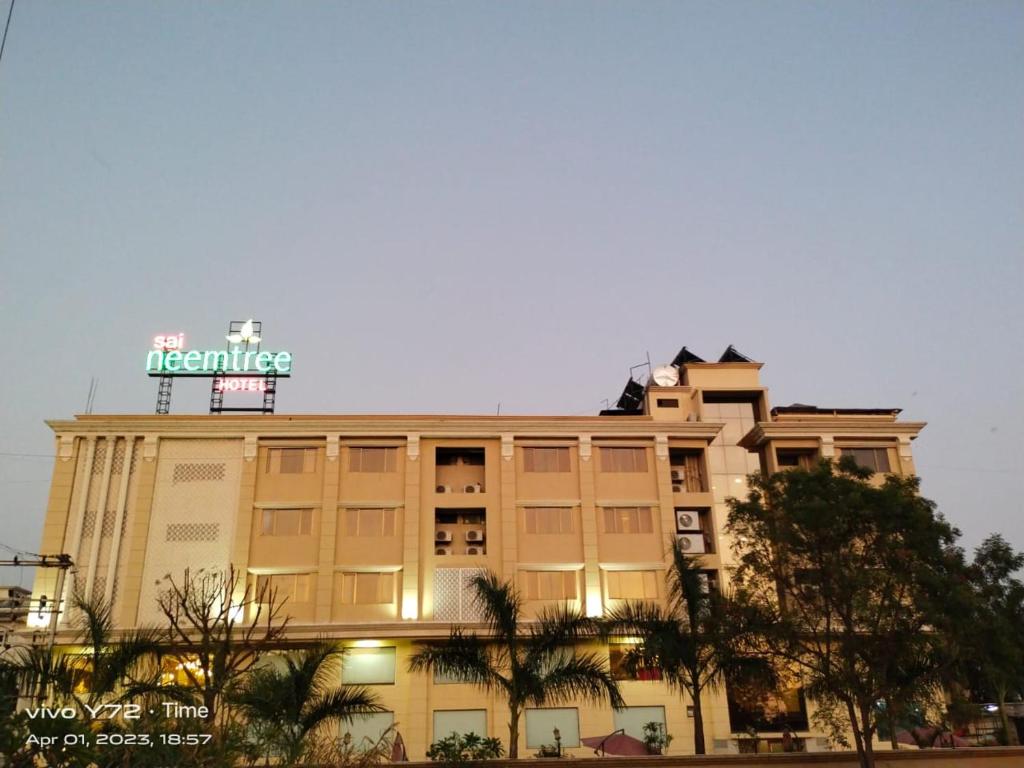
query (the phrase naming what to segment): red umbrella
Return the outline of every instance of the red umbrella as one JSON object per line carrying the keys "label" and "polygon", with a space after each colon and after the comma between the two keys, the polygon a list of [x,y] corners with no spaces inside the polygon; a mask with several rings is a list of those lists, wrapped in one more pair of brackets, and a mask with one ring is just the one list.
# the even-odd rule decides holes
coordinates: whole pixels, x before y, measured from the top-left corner
{"label": "red umbrella", "polygon": [[624,730],[620,729],[606,736],[598,737],[588,737],[581,739],[582,743],[594,749],[595,754],[604,755],[638,756],[651,754],[646,744],[642,741],[626,734]]}
{"label": "red umbrella", "polygon": [[404,762],[408,761],[405,745],[400,733],[396,732],[392,746],[390,758],[391,762]]}

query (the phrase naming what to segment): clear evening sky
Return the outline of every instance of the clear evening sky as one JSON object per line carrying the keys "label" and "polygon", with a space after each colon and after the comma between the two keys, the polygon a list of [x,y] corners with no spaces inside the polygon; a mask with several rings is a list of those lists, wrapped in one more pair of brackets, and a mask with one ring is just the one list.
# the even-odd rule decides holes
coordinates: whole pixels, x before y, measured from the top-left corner
{"label": "clear evening sky", "polygon": [[[198,347],[220,346],[229,319],[260,318],[268,346],[295,353],[295,377],[281,385],[279,412],[437,413],[593,413],[622,390],[631,363],[668,361],[683,344],[712,360],[730,343],[760,362],[775,406],[797,402],[846,407],[903,407],[905,418],[930,422],[914,446],[924,491],[963,532],[968,548],[996,530],[1024,549],[1022,514],[1024,211],[1024,4],[1017,2],[609,2],[119,3],[18,1],[0,68],[0,345],[0,543],[37,550],[54,447],[44,420],[82,411],[92,375],[100,378],[95,412],[153,412],[156,384],[142,372],[152,335],[183,330]],[[205,412],[207,384],[176,384],[174,411]],[[0,570],[0,581],[16,583],[27,574]]]}

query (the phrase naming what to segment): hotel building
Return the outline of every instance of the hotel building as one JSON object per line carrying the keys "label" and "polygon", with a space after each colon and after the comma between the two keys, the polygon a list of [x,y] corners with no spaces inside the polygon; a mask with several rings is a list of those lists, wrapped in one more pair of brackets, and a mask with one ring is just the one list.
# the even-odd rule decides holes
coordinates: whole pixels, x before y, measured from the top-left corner
{"label": "hotel building", "polygon": [[[728,497],[746,495],[748,473],[776,470],[846,453],[881,473],[914,474],[911,443],[924,424],[900,421],[896,409],[772,408],[756,363],[729,349],[719,362],[705,362],[683,349],[670,372],[645,387],[631,381],[618,407],[596,416],[182,415],[88,415],[48,422],[56,437],[56,459],[40,552],[69,552],[76,566],[67,586],[111,601],[118,626],[160,625],[156,597],[160,578],[185,570],[237,568],[253,586],[267,581],[287,599],[288,639],[297,643],[324,635],[350,646],[343,682],[368,684],[388,710],[346,728],[358,739],[396,722],[412,759],[422,759],[429,743],[455,730],[509,738],[504,702],[463,684],[408,671],[407,660],[420,641],[446,637],[453,622],[473,628],[478,619],[467,580],[484,568],[517,582],[528,615],[564,600],[597,617],[622,600],[664,600],[668,542],[679,536],[702,561],[710,590],[727,583],[731,543],[724,531]],[[551,741],[555,726],[568,753],[590,755],[579,738],[606,735],[619,728],[639,737],[644,723],[662,721],[673,738],[669,754],[693,753],[693,723],[686,701],[648,673],[632,680],[621,666],[621,646],[603,647],[629,707],[620,711],[574,702],[527,712],[519,746],[522,756]],[[736,751],[736,735],[753,722],[764,738],[785,721],[806,738],[807,749],[824,749],[823,735],[810,730],[801,692],[781,692],[769,715],[722,692],[707,695],[704,704],[708,752]],[[54,595],[56,570],[39,570],[33,599]],[[57,644],[70,641],[72,614],[60,615]]]}

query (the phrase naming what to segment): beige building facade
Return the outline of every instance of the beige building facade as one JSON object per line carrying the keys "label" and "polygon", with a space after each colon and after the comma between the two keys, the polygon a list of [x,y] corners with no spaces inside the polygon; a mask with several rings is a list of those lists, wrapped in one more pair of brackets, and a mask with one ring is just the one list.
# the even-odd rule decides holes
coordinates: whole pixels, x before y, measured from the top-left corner
{"label": "beige building facade", "polygon": [[[466,583],[483,568],[515,580],[529,614],[566,601],[597,617],[624,600],[664,600],[668,544],[678,536],[702,559],[710,590],[728,584],[731,542],[724,532],[728,497],[746,495],[748,473],[775,470],[845,453],[881,473],[914,474],[911,442],[925,425],[900,421],[896,410],[821,409],[803,405],[772,409],[759,376],[761,364],[747,361],[707,362],[681,359],[676,384],[647,386],[636,409],[588,417],[531,416],[89,415],[53,422],[57,453],[40,552],[68,552],[77,564],[66,588],[111,601],[120,627],[160,624],[156,601],[159,579],[191,570],[237,568],[252,589],[266,582],[286,597],[291,642],[328,635],[351,647],[343,681],[370,685],[389,710],[347,727],[357,739],[397,722],[411,759],[422,758],[430,743],[456,729],[508,739],[504,703],[463,684],[408,672],[407,661],[419,641],[446,637],[453,622],[472,627],[479,619]],[[620,677],[627,710],[573,703],[528,712],[519,747],[521,755],[551,741],[556,726],[567,751],[585,757],[580,738],[606,735],[619,728],[640,737],[644,722],[662,722],[674,738],[668,753],[693,753],[693,722],[685,700],[648,674],[632,680],[618,665],[620,646],[597,646]],[[708,751],[734,752],[748,712],[720,691],[704,703]],[[776,703],[814,750],[825,742],[809,728],[801,694],[783,692]],[[55,571],[39,571],[32,598],[54,597]],[[71,638],[70,614],[60,615],[58,640]]]}

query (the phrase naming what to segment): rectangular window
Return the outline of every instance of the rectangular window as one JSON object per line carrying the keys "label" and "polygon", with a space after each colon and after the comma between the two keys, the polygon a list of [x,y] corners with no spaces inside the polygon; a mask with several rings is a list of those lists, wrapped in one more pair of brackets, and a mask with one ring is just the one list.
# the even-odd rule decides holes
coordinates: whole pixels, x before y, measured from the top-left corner
{"label": "rectangular window", "polygon": [[394,712],[377,712],[375,713],[364,713],[355,715],[348,721],[342,721],[340,725],[339,734],[342,738],[346,733],[350,735],[352,747],[359,751],[369,750],[377,744],[382,736],[394,723]]}
{"label": "rectangular window", "polygon": [[574,708],[554,708],[532,709],[527,708],[525,713],[526,717],[526,735],[528,748],[538,748],[542,746],[555,744],[553,732],[555,728],[559,729],[562,748],[572,748],[580,746],[579,731],[578,710]]}
{"label": "rectangular window", "polygon": [[271,592],[276,592],[276,603],[287,601],[288,603],[309,602],[310,598],[310,587],[312,579],[312,574],[284,574],[262,575],[257,576],[256,585],[256,601],[262,603],[270,603]]}
{"label": "rectangular window", "polygon": [[658,572],[647,570],[643,571],[606,571],[607,594],[609,599],[658,599]]}
{"label": "rectangular window", "polygon": [[287,536],[310,535],[312,531],[312,509],[264,509],[261,516],[261,536]]}
{"label": "rectangular window", "polygon": [[568,447],[523,447],[524,472],[570,472],[570,456]]}
{"label": "rectangular window", "polygon": [[394,592],[395,574],[391,572],[346,572],[341,574],[341,590],[340,601],[342,605],[390,604],[394,603]]}
{"label": "rectangular window", "polygon": [[317,448],[269,448],[266,455],[267,457],[265,471],[270,474],[294,474],[315,473],[317,464]]}
{"label": "rectangular window", "polygon": [[858,447],[854,448],[841,448],[841,456],[851,456],[858,466],[868,469],[876,473],[886,473],[891,472],[888,451],[886,448],[869,448]]}
{"label": "rectangular window", "polygon": [[396,510],[392,508],[370,508],[368,509],[349,509],[345,511],[346,529],[346,535],[353,537],[387,537],[394,536],[396,531]]}
{"label": "rectangular window", "polygon": [[574,533],[574,516],[572,507],[524,507],[523,512],[523,531],[528,534],[569,534]]}
{"label": "rectangular window", "polygon": [[601,467],[601,472],[625,473],[647,472],[647,462],[646,449],[637,447],[600,447]]}
{"label": "rectangular window", "polygon": [[397,471],[397,448],[389,447],[350,447],[350,472],[367,473],[392,473]]}
{"label": "rectangular window", "polygon": [[434,742],[454,734],[462,735],[472,733],[482,737],[487,737],[487,726],[486,709],[473,709],[471,710],[435,710],[433,714],[433,726]]}
{"label": "rectangular window", "polygon": [[657,398],[657,406],[661,408],[679,408],[679,400],[675,398]]}
{"label": "rectangular window", "polygon": [[525,570],[519,572],[520,585],[526,600],[574,600],[578,598],[577,587],[577,571],[551,571]]}
{"label": "rectangular window", "polygon": [[603,507],[604,532],[611,534],[648,534],[653,532],[653,519],[651,507]]}
{"label": "rectangular window", "polygon": [[777,459],[777,463],[780,468],[798,468],[804,470],[809,470],[813,468],[816,456],[816,452],[812,450],[802,449],[783,449],[779,448],[776,453]]}
{"label": "rectangular window", "polygon": [[395,680],[396,658],[395,648],[353,648],[347,649],[343,660],[342,673],[343,683],[347,685],[354,684],[394,684]]}
{"label": "rectangular window", "polygon": [[609,667],[612,677],[617,680],[638,680],[649,681],[662,679],[661,669],[638,666],[632,673],[626,663],[626,656],[632,646],[621,643],[610,643],[609,648]]}
{"label": "rectangular window", "polygon": [[645,736],[644,727],[651,722],[658,724],[661,735],[665,735],[665,712],[663,706],[631,706],[618,710],[613,710],[613,726],[615,730],[624,730],[626,734],[642,741]]}

